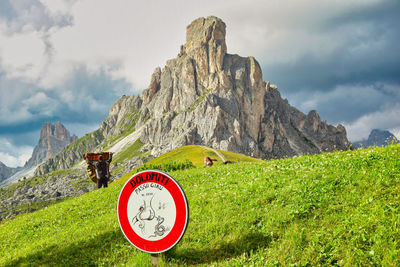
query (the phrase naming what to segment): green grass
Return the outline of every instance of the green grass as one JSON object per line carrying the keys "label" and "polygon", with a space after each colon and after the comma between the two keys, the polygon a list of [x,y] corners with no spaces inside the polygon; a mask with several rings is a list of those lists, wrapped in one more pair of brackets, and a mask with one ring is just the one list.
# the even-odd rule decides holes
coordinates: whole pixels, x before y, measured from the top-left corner
{"label": "green grass", "polygon": [[[188,145],[190,146],[185,146],[171,151],[164,154],[156,158],[149,162],[153,164],[161,164],[169,161],[182,162],[186,160],[190,160],[195,166],[204,166],[204,160],[203,162],[205,156],[209,156],[213,158],[217,158],[217,162],[214,163],[217,165],[221,165],[222,163],[219,157],[212,151],[205,148],[201,146],[193,145]],[[230,152],[221,150],[217,150],[224,156],[226,160],[237,162],[262,162],[262,160],[235,153]]]}
{"label": "green grass", "polygon": [[125,149],[121,152],[117,154],[116,155],[113,159],[112,164],[114,164],[124,162],[136,156],[140,156],[144,154],[139,151],[140,149],[144,145],[140,140],[140,138],[138,138],[134,143],[127,148]]}
{"label": "green grass", "polygon": [[151,163],[147,163],[142,165],[135,169],[136,172],[143,171],[143,170],[156,169],[161,170],[167,172],[181,170],[183,170],[195,167],[191,161],[187,160],[184,162],[180,162],[168,161],[167,163],[159,164],[155,165]]}
{"label": "green grass", "polygon": [[[400,266],[400,145],[393,145],[385,148],[362,149],[350,152],[338,152],[263,162],[250,162],[176,171],[169,173],[178,180],[187,194],[190,210],[189,224],[185,236],[175,248],[161,256],[161,266],[191,265],[236,266],[314,265],[367,266]],[[90,265],[109,266],[113,265],[151,266],[150,256],[135,249],[124,237],[119,228],[116,212],[117,199],[123,184],[130,175],[126,175],[106,189],[97,190],[29,214],[25,214],[0,224],[0,266],[73,266]]]}
{"label": "green grass", "polygon": [[90,149],[97,145],[97,143],[102,141],[103,139],[104,141],[104,137],[100,130],[96,130],[80,138],[63,149],[60,153],[65,153],[73,151],[74,152],[79,151],[77,152],[83,153],[81,154],[86,153],[86,150]]}

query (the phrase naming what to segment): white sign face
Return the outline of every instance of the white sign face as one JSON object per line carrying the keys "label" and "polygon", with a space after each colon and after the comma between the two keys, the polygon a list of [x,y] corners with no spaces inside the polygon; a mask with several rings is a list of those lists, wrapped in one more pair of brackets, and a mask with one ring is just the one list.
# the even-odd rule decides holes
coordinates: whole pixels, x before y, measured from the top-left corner
{"label": "white sign face", "polygon": [[133,175],[125,184],[120,193],[117,210],[119,223],[122,231],[129,242],[137,248],[145,252],[152,253],[159,253],[164,252],[170,249],[178,243],[186,230],[189,213],[187,200],[184,191],[177,181],[167,174],[161,171],[155,170],[146,170]]}
{"label": "white sign face", "polygon": [[138,236],[144,239],[156,241],[165,237],[172,228],[175,223],[176,217],[176,207],[173,198],[166,188],[161,185],[154,183],[145,183],[136,188],[129,198],[127,214],[132,228]]}

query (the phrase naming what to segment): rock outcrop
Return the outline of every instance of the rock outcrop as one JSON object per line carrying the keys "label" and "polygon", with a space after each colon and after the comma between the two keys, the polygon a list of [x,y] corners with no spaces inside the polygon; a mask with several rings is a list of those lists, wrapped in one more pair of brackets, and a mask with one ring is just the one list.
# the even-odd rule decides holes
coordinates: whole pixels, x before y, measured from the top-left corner
{"label": "rock outcrop", "polygon": [[[132,132],[136,132],[144,146],[142,150],[151,150],[151,154],[155,156],[185,145],[193,144],[204,145],[266,159],[345,149],[348,142],[345,129],[342,125],[332,126],[321,120],[316,111],[311,111],[306,115],[290,105],[287,100],[282,99],[277,86],[263,80],[262,70],[255,58],[228,54],[225,38],[226,34],[226,25],[221,19],[213,17],[195,19],[186,29],[186,43],[181,46],[178,56],[174,59],[168,60],[163,68],[157,67],[151,77],[149,87],[143,91],[142,96],[124,96],[113,105],[108,116],[96,132],[98,137],[95,142],[91,142],[86,148],[93,150],[108,149],[116,141]],[[39,167],[38,175],[60,168],[68,168],[77,162],[86,151],[70,145],[67,149]],[[69,160],[67,165],[65,159]]]}
{"label": "rock outcrop", "polygon": [[[137,121],[136,127],[144,126],[141,141],[149,146],[155,156],[181,146],[191,144],[200,144],[262,158],[273,158],[331,151],[335,149],[346,149],[346,132],[343,126],[334,127],[322,121],[315,110],[306,115],[289,105],[287,100],[282,99],[276,86],[264,81],[259,63],[252,57],[244,57],[228,54],[225,39],[226,27],[223,21],[215,17],[195,19],[187,28],[186,44],[181,47],[178,57],[168,61],[163,69],[157,68],[152,77],[150,85],[142,94],[143,102],[140,109],[141,117]],[[144,120],[142,116],[147,116],[149,120]]]}
{"label": "rock outcrop", "polygon": [[0,161],[0,182],[1,182],[11,176],[15,173],[21,169],[22,168],[12,168],[7,166]]}
{"label": "rock outcrop", "polygon": [[109,116],[102,122],[99,129],[84,136],[68,146],[54,157],[49,159],[37,168],[34,175],[41,175],[60,169],[66,169],[72,166],[77,162],[82,160],[82,155],[90,151],[102,151],[108,148],[109,145],[113,143],[113,139],[127,132],[135,130],[135,123],[139,116],[139,109],[142,103],[142,99],[137,96],[122,96],[111,108],[109,112]]}
{"label": "rock outcrop", "polygon": [[368,139],[360,141],[353,142],[354,146],[358,148],[362,147],[364,148],[374,146],[385,146],[391,144],[396,144],[400,142],[392,133],[386,130],[373,129],[369,135]]}
{"label": "rock outcrop", "polygon": [[[123,96],[110,108],[109,115],[102,123],[99,130],[101,131],[104,137],[110,139],[111,136],[119,135],[124,132],[132,130],[135,126],[135,120],[137,120],[139,116],[138,112],[140,108],[142,103],[142,99],[137,96]],[[144,95],[143,98],[147,98]]]}
{"label": "rock outcrop", "polygon": [[68,130],[59,122],[53,124],[48,122],[43,125],[40,135],[40,138],[38,144],[34,149],[32,156],[26,163],[24,167],[29,168],[37,165],[54,156],[63,149],[63,148],[77,139],[76,135],[71,136]]}
{"label": "rock outcrop", "polygon": [[37,167],[35,171],[35,175],[40,175],[48,173],[57,170],[63,169],[67,169],[73,166],[77,162],[82,160],[82,155],[88,151],[92,151],[100,144],[104,141],[103,135],[99,129],[93,132],[85,135],[67,146],[60,152],[56,155],[48,159],[42,164]]}

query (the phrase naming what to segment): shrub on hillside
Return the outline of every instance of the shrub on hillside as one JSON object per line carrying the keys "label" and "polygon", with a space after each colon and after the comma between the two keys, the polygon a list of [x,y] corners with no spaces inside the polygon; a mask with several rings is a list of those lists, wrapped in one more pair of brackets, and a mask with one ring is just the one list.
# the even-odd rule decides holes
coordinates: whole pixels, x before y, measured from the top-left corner
{"label": "shrub on hillside", "polygon": [[182,170],[191,168],[195,167],[191,161],[187,159],[183,162],[169,162],[162,164],[145,164],[137,168],[136,171],[139,172],[145,170],[151,169],[155,169],[167,172],[171,171]]}

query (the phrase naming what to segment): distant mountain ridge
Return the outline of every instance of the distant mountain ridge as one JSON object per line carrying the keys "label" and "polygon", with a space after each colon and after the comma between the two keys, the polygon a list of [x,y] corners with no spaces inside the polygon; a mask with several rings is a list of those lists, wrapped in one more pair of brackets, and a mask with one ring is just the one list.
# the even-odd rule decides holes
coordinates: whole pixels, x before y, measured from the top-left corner
{"label": "distant mountain ridge", "polygon": [[6,166],[5,164],[0,161],[0,182],[6,179],[11,176],[15,173],[19,171],[22,168],[14,168]]}
{"label": "distant mountain ridge", "polygon": [[378,146],[385,146],[394,143],[394,144],[399,143],[399,140],[390,132],[386,130],[373,129],[366,140],[359,141],[353,142],[354,146],[358,148],[362,147],[367,148],[365,147]]}
{"label": "distant mountain ridge", "polygon": [[61,122],[56,122],[54,125],[50,122],[45,122],[41,130],[40,137],[38,142],[33,151],[31,158],[27,161],[23,167],[13,168],[8,167],[1,162],[0,163],[0,186],[6,185],[22,177],[30,177],[33,173],[36,167],[40,164],[47,160],[56,155],[64,148],[71,143],[78,139],[76,135],[71,136],[69,132]]}

